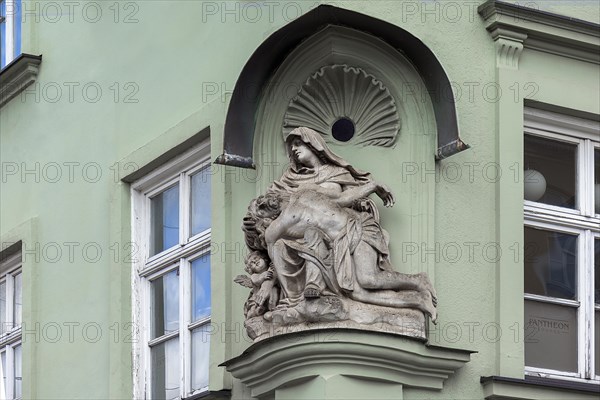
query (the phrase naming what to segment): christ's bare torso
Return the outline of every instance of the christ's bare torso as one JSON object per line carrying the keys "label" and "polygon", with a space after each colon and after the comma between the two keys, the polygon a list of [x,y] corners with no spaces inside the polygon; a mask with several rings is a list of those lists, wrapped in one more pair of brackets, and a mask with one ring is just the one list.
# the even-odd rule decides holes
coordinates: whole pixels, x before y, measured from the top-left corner
{"label": "christ's bare torso", "polygon": [[324,232],[331,240],[335,239],[348,223],[349,217],[347,212],[326,195],[312,190],[303,190],[297,192],[292,195],[289,202],[281,213],[271,224],[266,231],[266,236],[267,242],[273,242],[278,239],[282,238],[291,239],[298,239],[303,238],[307,229],[313,228],[317,228]]}

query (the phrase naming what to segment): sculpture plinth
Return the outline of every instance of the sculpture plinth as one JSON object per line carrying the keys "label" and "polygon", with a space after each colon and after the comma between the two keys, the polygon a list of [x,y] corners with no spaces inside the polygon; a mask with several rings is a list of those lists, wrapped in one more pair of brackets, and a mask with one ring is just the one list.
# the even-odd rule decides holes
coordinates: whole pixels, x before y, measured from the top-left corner
{"label": "sculpture plinth", "polygon": [[273,336],[288,333],[319,329],[326,329],[347,328],[392,333],[426,340],[426,321],[422,311],[411,309],[396,309],[357,302],[347,298],[328,296],[309,301],[302,301],[292,309],[274,311],[267,322],[263,316],[247,319],[244,324],[250,337],[257,341]]}
{"label": "sculpture plinth", "polygon": [[[441,390],[446,380],[469,361],[472,351],[430,346],[419,341],[390,334],[348,329],[318,330],[311,333],[289,333],[258,342],[249,347],[243,354],[227,361],[222,364],[233,376],[241,381],[248,390],[244,398],[269,399],[349,399],[359,400],[376,397],[380,399],[403,399],[403,387]],[[374,384],[377,389],[373,392]]]}
{"label": "sculpture plinth", "polygon": [[239,275],[235,281],[252,289],[245,306],[246,327],[250,337],[256,341],[279,334],[320,328],[352,328],[395,333],[425,339],[426,314],[436,321],[436,293],[426,274],[405,274],[397,271],[391,262],[388,248],[389,234],[381,227],[378,210],[370,195],[375,193],[387,208],[394,205],[395,199],[388,187],[374,181],[370,174],[357,169],[329,150],[322,136],[317,131],[301,127],[290,132],[285,140],[291,163],[280,179],[274,182],[265,194],[252,201],[243,222],[246,244],[252,251],[246,259],[245,268],[250,275]]}

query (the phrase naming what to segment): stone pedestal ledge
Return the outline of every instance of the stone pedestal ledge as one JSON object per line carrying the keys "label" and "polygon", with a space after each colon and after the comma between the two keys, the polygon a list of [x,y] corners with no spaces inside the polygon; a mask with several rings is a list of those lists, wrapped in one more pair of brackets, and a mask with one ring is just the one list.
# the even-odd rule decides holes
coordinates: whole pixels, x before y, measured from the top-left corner
{"label": "stone pedestal ledge", "polygon": [[296,384],[320,377],[342,376],[378,382],[383,386],[390,384],[396,388],[404,386],[433,389],[442,389],[444,381],[470,360],[470,355],[473,351],[430,346],[418,340],[392,334],[346,329],[324,329],[307,332],[288,333],[263,340],[250,346],[244,353],[221,364],[235,377],[248,387],[253,397],[259,398],[267,396],[277,398],[276,392],[292,383]]}

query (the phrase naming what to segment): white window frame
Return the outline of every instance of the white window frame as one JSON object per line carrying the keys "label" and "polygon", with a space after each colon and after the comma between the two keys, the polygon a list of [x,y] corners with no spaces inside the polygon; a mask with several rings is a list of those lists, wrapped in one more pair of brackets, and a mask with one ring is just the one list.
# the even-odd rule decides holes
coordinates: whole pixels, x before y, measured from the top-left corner
{"label": "white window frame", "polygon": [[[21,253],[20,251],[4,259],[0,264],[0,283],[6,282],[6,304],[5,308],[6,322],[4,333],[0,334],[0,354],[4,354],[6,358],[6,371],[3,371],[0,363],[0,379],[6,376],[6,386],[2,388],[3,382],[0,382],[0,390],[4,388],[6,399],[16,399],[14,383],[15,355],[15,348],[22,345],[22,313],[21,316],[21,324],[15,326],[14,319],[14,277],[20,273],[22,278],[22,268]],[[21,354],[21,360],[23,360],[22,353]]]}
{"label": "white window frame", "polygon": [[524,134],[577,145],[576,209],[565,208],[532,201],[524,200],[524,226],[562,233],[578,235],[577,246],[577,296],[575,300],[562,299],[524,293],[524,299],[566,306],[577,307],[578,349],[578,372],[570,372],[529,366],[525,366],[525,374],[530,375],[587,382],[600,382],[600,365],[594,365],[595,347],[594,334],[594,311],[600,308],[594,304],[594,240],[600,237],[600,215],[595,213],[594,206],[594,149],[600,148],[600,125],[596,122],[525,107]]}
{"label": "white window frame", "polygon": [[[180,389],[179,398],[186,398],[209,391],[207,387],[191,391],[192,368],[191,361],[191,333],[195,328],[210,324],[210,317],[191,323],[191,262],[210,253],[211,228],[192,236],[190,224],[191,176],[205,168],[210,168],[210,141],[206,140],[185,153],[166,163],[132,184],[131,188],[132,202],[132,225],[133,243],[137,245],[132,274],[133,326],[137,329],[140,340],[134,343],[133,352],[134,376],[134,398],[150,398],[152,393],[151,382],[151,347],[175,337],[179,337],[180,365]],[[151,204],[149,199],[179,182],[179,244],[150,257]],[[175,269],[179,269],[179,330],[151,340],[151,281]]]}
{"label": "white window frame", "polygon": [[17,54],[15,54],[15,37],[14,32],[16,21],[16,0],[0,0],[0,2],[4,2],[5,4],[6,15],[3,23],[5,24],[5,37],[2,38],[2,46],[5,47],[5,65],[0,67],[3,68],[11,62],[16,58]]}

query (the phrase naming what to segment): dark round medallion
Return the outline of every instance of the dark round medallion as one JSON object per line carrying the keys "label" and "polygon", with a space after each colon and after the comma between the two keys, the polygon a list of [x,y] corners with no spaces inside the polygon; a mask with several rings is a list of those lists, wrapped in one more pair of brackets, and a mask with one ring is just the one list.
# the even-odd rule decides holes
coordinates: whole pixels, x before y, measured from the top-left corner
{"label": "dark round medallion", "polygon": [[349,141],[354,136],[355,132],[355,128],[354,123],[350,119],[346,117],[342,117],[333,124],[331,128],[332,135],[335,139],[340,141],[345,142]]}

